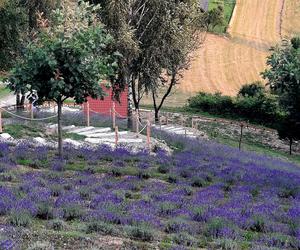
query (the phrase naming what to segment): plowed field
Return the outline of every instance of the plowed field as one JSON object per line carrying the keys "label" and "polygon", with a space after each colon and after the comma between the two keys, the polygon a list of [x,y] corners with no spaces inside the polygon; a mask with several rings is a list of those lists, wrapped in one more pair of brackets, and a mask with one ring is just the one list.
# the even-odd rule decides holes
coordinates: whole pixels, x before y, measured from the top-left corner
{"label": "plowed field", "polygon": [[262,80],[260,74],[265,68],[266,57],[269,55],[269,48],[279,42],[281,38],[300,32],[300,0],[237,0],[236,9],[231,21],[231,25],[228,29],[229,36],[228,37],[211,34],[208,34],[205,42],[202,47],[195,52],[193,61],[189,70],[184,73],[184,77],[178,90],[182,95],[187,96],[199,91],[214,92],[219,91],[225,94],[232,95],[236,94],[241,85],[258,80]]}

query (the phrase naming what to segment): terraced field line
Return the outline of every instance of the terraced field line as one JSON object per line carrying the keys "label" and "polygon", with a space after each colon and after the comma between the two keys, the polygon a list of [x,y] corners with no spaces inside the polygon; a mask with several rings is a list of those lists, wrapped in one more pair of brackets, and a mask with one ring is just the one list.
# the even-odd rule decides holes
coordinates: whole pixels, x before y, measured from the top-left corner
{"label": "terraced field line", "polygon": [[236,5],[229,28],[229,38],[212,34],[208,35],[203,47],[194,53],[194,59],[189,70],[186,71],[179,87],[179,91],[188,95],[199,91],[212,92],[219,91],[228,95],[235,95],[242,84],[258,80],[262,80],[260,74],[265,68],[266,58],[269,53],[269,48],[279,42],[282,36],[290,35],[293,31],[300,31],[300,0],[237,0]]}

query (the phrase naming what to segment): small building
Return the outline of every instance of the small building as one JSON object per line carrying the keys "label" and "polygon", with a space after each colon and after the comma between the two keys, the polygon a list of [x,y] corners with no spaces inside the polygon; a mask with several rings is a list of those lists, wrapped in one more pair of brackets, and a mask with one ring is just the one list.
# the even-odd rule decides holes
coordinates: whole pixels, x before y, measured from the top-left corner
{"label": "small building", "polygon": [[[109,88],[103,87],[103,89],[106,93],[107,94],[104,98],[103,100],[99,99],[93,99],[89,96],[88,101],[90,112],[92,114],[98,114],[96,113],[106,116],[110,116],[113,105],[114,102],[115,104],[116,117],[123,118],[127,118],[127,109],[128,101],[127,97],[128,93],[128,89],[126,88],[120,95],[120,102],[113,100],[112,96],[113,98],[112,88]],[[84,112],[87,112],[87,103],[85,103],[84,106]]]}

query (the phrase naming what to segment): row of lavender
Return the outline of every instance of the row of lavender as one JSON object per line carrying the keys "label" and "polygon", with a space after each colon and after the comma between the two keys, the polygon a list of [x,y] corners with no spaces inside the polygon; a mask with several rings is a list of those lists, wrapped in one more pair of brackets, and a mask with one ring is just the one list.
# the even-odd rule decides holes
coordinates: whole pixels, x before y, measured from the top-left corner
{"label": "row of lavender", "polygon": [[[163,138],[177,149],[171,156],[160,150],[154,155],[150,155],[146,152],[133,153],[122,147],[113,150],[108,147],[74,149],[70,147],[64,148],[64,160],[57,159],[52,151],[44,147],[30,148],[24,144],[12,147],[4,143],[0,143],[0,216],[6,219],[6,224],[1,226],[8,236],[2,239],[2,249],[13,249],[13,231],[19,227],[33,227],[36,221],[42,221],[49,230],[61,230],[69,223],[75,220],[83,224],[85,234],[95,233],[115,235],[145,241],[154,242],[158,241],[165,246],[202,247],[213,244],[230,244],[236,248],[275,247],[282,249],[300,249],[300,167],[277,159],[268,158],[251,153],[240,152],[232,148],[213,143],[156,133],[159,137]],[[77,171],[66,171],[74,166],[81,166]],[[18,164],[32,166],[24,171]],[[22,245],[21,238],[15,244]],[[32,168],[39,168],[38,172]]]}

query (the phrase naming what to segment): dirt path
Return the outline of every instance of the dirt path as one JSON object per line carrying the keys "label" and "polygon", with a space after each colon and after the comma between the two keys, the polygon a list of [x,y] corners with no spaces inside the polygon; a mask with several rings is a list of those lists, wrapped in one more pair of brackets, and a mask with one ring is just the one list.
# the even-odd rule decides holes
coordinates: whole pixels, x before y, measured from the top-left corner
{"label": "dirt path", "polygon": [[258,80],[262,80],[260,74],[265,68],[266,57],[268,56],[270,46],[274,45],[281,40],[281,36],[285,36],[293,34],[300,30],[300,0],[237,0],[236,12],[231,23],[231,27],[229,31],[230,38],[209,34],[202,48],[195,52],[194,59],[190,69],[185,73],[180,87],[180,91],[187,94],[192,92],[194,93],[199,91],[214,92],[219,91],[229,95],[235,95],[241,85]]}

